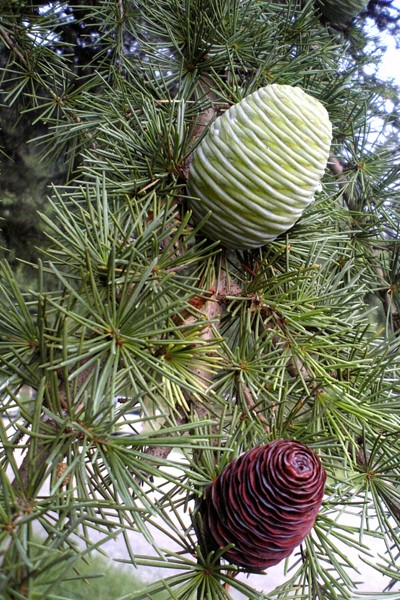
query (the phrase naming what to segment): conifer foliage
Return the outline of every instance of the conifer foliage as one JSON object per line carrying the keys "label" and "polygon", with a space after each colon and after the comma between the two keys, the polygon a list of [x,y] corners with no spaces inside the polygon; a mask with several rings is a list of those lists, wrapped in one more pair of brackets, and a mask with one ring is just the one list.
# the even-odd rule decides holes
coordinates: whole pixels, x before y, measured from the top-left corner
{"label": "conifer foliage", "polygon": [[[400,318],[399,148],[393,133],[399,120],[396,109],[388,111],[385,86],[366,76],[362,66],[372,58],[360,51],[362,17],[342,29],[330,26],[313,0],[81,0],[77,3],[3,0],[0,10],[2,112],[8,122],[36,126],[35,143],[44,165],[64,164],[66,176],[49,190],[41,221],[48,242],[35,265],[36,283],[26,290],[5,257],[0,263],[0,563],[0,596],[6,600],[71,598],[61,585],[75,565],[76,590],[85,585],[78,562],[115,537],[124,548],[122,559],[133,566],[171,569],[142,592],[133,591],[125,600],[165,597],[182,600],[271,599],[341,600],[372,597],[357,591],[360,577],[352,568],[367,563],[386,577],[376,598],[398,598],[400,542]],[[260,248],[232,248],[206,238],[208,213],[193,221],[190,207],[200,200],[187,184],[193,156],[215,119],[256,91],[271,84],[300,88],[320,103],[328,113],[333,133],[328,164],[314,199],[294,225]],[[310,490],[288,490],[284,467],[273,466],[281,487],[261,505],[269,461],[238,458],[279,445],[305,448],[318,472],[317,483],[326,484],[319,513],[321,486],[306,521],[297,524],[299,536],[283,527],[290,521],[290,503]],[[266,560],[265,591],[253,586],[246,560],[236,560],[243,540],[215,535],[233,523],[239,533],[241,516],[252,518],[253,541],[263,537],[256,520],[267,510],[274,514],[269,538],[292,550],[282,584],[270,590],[269,575],[275,567]],[[237,488],[248,492],[247,499],[225,490],[226,472]],[[145,553],[134,544],[139,535],[150,549]],[[378,558],[372,551],[377,542],[382,550]],[[265,556],[274,549],[255,547]]]}

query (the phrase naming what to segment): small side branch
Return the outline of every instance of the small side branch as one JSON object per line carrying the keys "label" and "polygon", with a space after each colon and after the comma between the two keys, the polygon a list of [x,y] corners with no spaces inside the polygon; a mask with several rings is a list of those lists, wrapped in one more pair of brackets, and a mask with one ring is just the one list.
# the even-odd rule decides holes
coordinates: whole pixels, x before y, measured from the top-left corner
{"label": "small side branch", "polygon": [[0,25],[0,36],[4,41],[7,47],[18,57],[20,61],[26,68],[27,62],[25,57],[20,50],[17,44],[11,37],[8,31],[4,27]]}
{"label": "small side branch", "polygon": [[335,155],[331,155],[328,159],[328,166],[333,175],[337,176],[336,177],[339,188],[341,190],[343,199],[347,206],[350,211],[356,211],[356,206],[354,200],[351,196],[348,190],[348,180],[345,174],[345,166],[341,160]]}

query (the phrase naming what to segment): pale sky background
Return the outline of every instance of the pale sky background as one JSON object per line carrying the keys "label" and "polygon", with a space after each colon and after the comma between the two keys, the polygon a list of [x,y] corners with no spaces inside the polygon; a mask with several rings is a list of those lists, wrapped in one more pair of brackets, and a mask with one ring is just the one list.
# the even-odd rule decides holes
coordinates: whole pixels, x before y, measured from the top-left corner
{"label": "pale sky background", "polygon": [[[390,36],[385,36],[388,49],[387,50],[381,64],[379,68],[379,74],[382,78],[387,79],[394,78],[400,85],[400,49],[396,49],[394,39]],[[400,0],[395,0],[391,5],[400,9]]]}

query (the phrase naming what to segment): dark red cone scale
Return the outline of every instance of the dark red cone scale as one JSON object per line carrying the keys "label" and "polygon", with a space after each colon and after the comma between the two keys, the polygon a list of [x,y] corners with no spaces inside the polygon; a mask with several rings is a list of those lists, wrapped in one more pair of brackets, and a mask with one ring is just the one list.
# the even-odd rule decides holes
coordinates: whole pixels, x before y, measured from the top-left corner
{"label": "dark red cone scale", "polygon": [[313,526],[323,498],[326,475],[319,458],[313,451],[302,443],[290,440],[275,440],[266,445],[256,447],[246,452],[228,464],[218,477],[208,486],[202,510],[206,534],[215,547],[223,547],[233,543],[235,547],[227,551],[223,556],[230,562],[246,569],[256,571],[271,567],[290,555],[295,547],[299,545],[310,532]]}

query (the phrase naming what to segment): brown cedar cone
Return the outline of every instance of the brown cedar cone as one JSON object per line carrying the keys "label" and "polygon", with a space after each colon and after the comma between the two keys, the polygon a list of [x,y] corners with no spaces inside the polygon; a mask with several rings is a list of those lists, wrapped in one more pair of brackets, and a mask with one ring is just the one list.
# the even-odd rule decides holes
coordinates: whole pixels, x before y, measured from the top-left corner
{"label": "brown cedar cone", "polygon": [[319,458],[312,450],[303,444],[292,440],[278,440],[251,449],[229,463],[216,479],[207,488],[202,510],[205,532],[207,538],[216,549],[232,543],[236,545],[223,555],[230,562],[251,571],[259,571],[274,565],[290,555],[295,547],[299,545],[310,532],[313,526],[323,498],[326,475]]}

